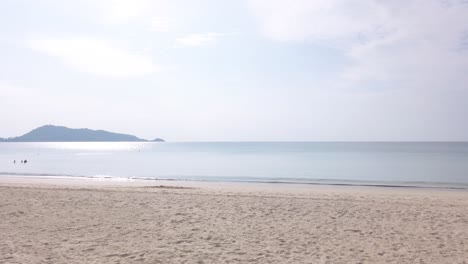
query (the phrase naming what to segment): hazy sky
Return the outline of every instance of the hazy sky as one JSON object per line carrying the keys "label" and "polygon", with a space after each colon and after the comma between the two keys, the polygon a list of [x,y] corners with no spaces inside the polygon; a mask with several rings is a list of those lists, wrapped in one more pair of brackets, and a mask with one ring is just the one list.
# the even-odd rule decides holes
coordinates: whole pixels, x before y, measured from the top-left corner
{"label": "hazy sky", "polygon": [[17,136],[44,124],[64,125],[75,128],[85,127],[133,134],[148,139],[160,137],[170,141],[236,141],[405,140],[468,140],[468,0],[263,0],[227,1],[131,0],[87,0],[79,1],[47,0],[1,0],[0,8],[0,137]]}

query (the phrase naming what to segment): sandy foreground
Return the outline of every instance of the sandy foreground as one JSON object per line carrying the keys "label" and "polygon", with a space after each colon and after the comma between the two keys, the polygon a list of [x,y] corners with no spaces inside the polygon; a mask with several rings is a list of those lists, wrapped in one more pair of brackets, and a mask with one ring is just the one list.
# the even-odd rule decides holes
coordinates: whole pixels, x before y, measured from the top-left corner
{"label": "sandy foreground", "polygon": [[10,180],[0,179],[0,263],[468,263],[468,191],[461,191],[379,188],[262,185],[258,184],[197,184],[165,182],[162,187],[157,183],[108,183],[43,180]]}

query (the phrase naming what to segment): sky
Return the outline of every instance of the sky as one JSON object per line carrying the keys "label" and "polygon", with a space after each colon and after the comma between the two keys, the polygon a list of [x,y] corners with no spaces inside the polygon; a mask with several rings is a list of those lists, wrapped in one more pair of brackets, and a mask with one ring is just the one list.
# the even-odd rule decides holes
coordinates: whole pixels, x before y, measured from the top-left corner
{"label": "sky", "polygon": [[18,136],[45,124],[63,125],[73,128],[91,128],[131,134],[148,139],[159,137],[171,141],[468,141],[468,0],[242,0],[236,1],[204,0],[197,1],[167,0],[69,0],[1,0],[0,7],[0,137]]}

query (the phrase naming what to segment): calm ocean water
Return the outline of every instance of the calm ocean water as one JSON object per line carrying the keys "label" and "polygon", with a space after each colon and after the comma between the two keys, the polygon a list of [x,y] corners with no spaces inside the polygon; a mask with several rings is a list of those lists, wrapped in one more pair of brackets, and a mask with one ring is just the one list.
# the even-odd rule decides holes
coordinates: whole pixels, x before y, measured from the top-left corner
{"label": "calm ocean water", "polygon": [[[433,186],[468,188],[468,143],[298,143],[269,143],[265,142],[225,143],[127,143],[81,142],[79,143],[0,143],[0,178],[10,175],[47,176],[61,176],[124,179],[160,179],[183,180],[297,183],[327,184]],[[25,159],[29,160],[26,165],[19,162]]]}

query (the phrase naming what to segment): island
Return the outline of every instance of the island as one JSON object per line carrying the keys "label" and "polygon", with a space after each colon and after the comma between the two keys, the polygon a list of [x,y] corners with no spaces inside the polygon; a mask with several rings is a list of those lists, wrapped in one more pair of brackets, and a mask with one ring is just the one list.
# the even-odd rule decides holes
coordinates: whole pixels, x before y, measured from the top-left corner
{"label": "island", "polygon": [[0,142],[166,142],[162,139],[158,138],[151,140],[142,139],[133,135],[110,132],[102,130],[94,130],[86,128],[75,129],[62,126],[46,125],[37,128],[21,136],[9,138],[0,138]]}

